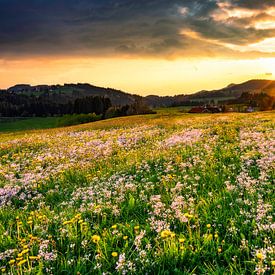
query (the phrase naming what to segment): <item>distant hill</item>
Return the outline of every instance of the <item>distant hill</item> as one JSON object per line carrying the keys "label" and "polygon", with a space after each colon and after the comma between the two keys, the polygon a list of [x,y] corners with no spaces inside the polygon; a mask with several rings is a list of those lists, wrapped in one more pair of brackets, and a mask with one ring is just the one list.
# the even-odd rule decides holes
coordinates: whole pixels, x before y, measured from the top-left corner
{"label": "distant hill", "polygon": [[83,98],[91,96],[95,96],[108,97],[111,101],[112,105],[116,106],[130,104],[134,103],[139,96],[126,93],[116,89],[99,87],[88,84],[75,84],[53,85],[42,85],[32,86],[25,84],[19,84],[12,87],[8,88],[6,92],[12,94],[21,94],[29,96],[38,96],[42,98],[49,99],[53,100],[58,103],[62,103],[72,101],[78,98]]}
{"label": "distant hill", "polygon": [[113,106],[120,106],[133,104],[137,100],[143,99],[144,103],[153,107],[159,107],[185,105],[195,105],[212,102],[220,103],[238,99],[244,93],[252,93],[250,94],[264,93],[275,98],[275,81],[271,80],[250,80],[239,84],[231,84],[221,89],[208,91],[204,90],[191,94],[182,94],[174,96],[163,96],[151,95],[144,97],[124,92],[120,90],[109,88],[98,87],[87,83],[81,84],[47,85],[41,85],[33,86],[26,84],[20,84],[1,91],[1,93],[17,94],[21,94],[29,96],[38,96],[47,100],[51,100],[57,103],[62,103],[72,101],[78,98],[84,98],[90,96],[96,96],[107,97],[110,99]]}
{"label": "distant hill", "polygon": [[185,95],[167,96],[161,97],[152,95],[145,97],[145,100],[148,105],[156,107],[160,106],[175,105],[195,105],[201,103],[207,103],[212,101],[219,102],[224,102],[240,98],[243,93],[249,93],[253,94],[264,93],[270,96],[275,97],[275,80],[250,80],[240,84],[231,84],[226,87],[221,89],[208,91],[206,90],[200,91],[193,94]]}

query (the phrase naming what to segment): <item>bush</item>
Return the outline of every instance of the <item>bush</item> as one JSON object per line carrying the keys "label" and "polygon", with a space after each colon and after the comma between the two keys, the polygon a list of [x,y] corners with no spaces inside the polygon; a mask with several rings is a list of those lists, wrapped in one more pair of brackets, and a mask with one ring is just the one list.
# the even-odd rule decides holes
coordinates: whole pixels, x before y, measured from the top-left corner
{"label": "bush", "polygon": [[63,116],[59,118],[57,122],[57,126],[61,127],[64,126],[69,126],[74,125],[87,123],[97,121],[102,119],[102,115],[96,115],[95,113],[92,113],[88,114],[76,114],[70,115],[68,114]]}

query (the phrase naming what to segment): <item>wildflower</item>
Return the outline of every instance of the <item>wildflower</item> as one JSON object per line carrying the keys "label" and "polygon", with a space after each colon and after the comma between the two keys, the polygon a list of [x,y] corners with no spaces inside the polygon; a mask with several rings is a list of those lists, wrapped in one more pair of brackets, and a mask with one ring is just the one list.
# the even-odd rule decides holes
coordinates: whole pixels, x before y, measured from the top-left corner
{"label": "wildflower", "polygon": [[81,214],[76,214],[75,217],[76,219],[80,219],[81,218]]}
{"label": "wildflower", "polygon": [[182,243],[186,240],[183,238],[179,238],[179,242]]}
{"label": "wildflower", "polygon": [[211,224],[207,224],[206,226],[208,229],[211,228]]}
{"label": "wildflower", "polygon": [[275,266],[275,260],[273,260],[272,262],[271,260],[271,265],[274,266]]}
{"label": "wildflower", "polygon": [[114,257],[117,257],[118,255],[118,253],[116,252],[112,252],[112,254],[110,254]]}
{"label": "wildflower", "polygon": [[23,254],[27,254],[29,251],[29,249],[26,249],[21,252]]}
{"label": "wildflower", "polygon": [[25,260],[21,260],[18,264],[18,266],[20,266],[26,263],[27,262],[26,258]]}
{"label": "wildflower", "polygon": [[123,239],[126,240],[128,239],[128,236],[123,236]]}
{"label": "wildflower", "polygon": [[113,226],[110,228],[115,229],[117,228],[117,225],[111,225]]}
{"label": "wildflower", "polygon": [[218,248],[218,253],[221,253],[222,251],[222,249],[220,248]]}
{"label": "wildflower", "polygon": [[29,259],[32,260],[39,260],[41,258],[38,256],[29,256]]}
{"label": "wildflower", "polygon": [[256,255],[256,256],[259,260],[263,260],[264,259],[264,255],[262,253],[258,252]]}
{"label": "wildflower", "polygon": [[12,265],[15,263],[15,260],[13,259],[9,261],[9,264]]}
{"label": "wildflower", "polygon": [[98,235],[94,235],[92,236],[92,240],[94,243],[98,243],[100,240],[100,236]]}
{"label": "wildflower", "polygon": [[138,225],[134,227],[134,230],[139,230],[140,227]]}
{"label": "wildflower", "polygon": [[161,233],[161,238],[165,239],[166,238],[170,236],[171,236],[171,231],[167,230],[163,230]]}

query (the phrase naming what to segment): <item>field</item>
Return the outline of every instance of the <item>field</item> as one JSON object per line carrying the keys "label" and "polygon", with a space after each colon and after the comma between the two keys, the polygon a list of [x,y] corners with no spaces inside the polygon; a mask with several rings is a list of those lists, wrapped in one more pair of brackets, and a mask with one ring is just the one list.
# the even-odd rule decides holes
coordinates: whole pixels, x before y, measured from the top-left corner
{"label": "field", "polygon": [[5,133],[0,134],[0,271],[4,274],[242,274],[273,274],[275,270],[275,216],[274,175],[275,145],[274,112],[243,114],[192,115],[185,114],[175,109],[151,115],[118,118],[65,128]]}
{"label": "field", "polygon": [[57,117],[51,117],[43,118],[39,117],[35,118],[23,118],[25,119],[19,118],[1,118],[0,116],[0,132],[6,132],[19,131],[37,129],[43,129],[56,127],[56,126],[58,119]]}

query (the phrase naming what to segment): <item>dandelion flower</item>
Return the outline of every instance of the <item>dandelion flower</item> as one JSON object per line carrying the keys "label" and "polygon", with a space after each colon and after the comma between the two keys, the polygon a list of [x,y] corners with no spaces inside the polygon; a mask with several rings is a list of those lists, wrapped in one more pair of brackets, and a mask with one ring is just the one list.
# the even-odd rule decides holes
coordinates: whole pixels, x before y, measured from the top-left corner
{"label": "dandelion flower", "polygon": [[264,259],[264,255],[262,253],[258,252],[256,255],[256,256],[259,260],[263,260]]}
{"label": "dandelion flower", "polygon": [[118,253],[116,252],[112,252],[112,254],[110,254],[114,257],[117,257],[118,255]]}
{"label": "dandelion flower", "polygon": [[15,263],[15,260],[13,259],[9,261],[9,264],[12,265]]}
{"label": "dandelion flower", "polygon": [[166,238],[170,236],[171,235],[171,231],[167,230],[163,230],[161,233],[161,238],[165,239]]}
{"label": "dandelion flower", "polygon": [[98,243],[100,240],[100,236],[98,235],[94,235],[92,236],[92,240],[94,243]]}

